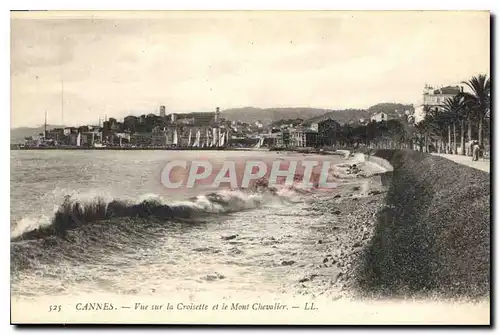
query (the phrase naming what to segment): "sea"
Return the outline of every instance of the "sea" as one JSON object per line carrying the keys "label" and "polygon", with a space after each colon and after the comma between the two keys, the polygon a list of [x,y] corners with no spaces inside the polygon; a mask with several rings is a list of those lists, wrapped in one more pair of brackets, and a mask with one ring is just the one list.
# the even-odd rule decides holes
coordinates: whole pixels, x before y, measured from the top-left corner
{"label": "sea", "polygon": [[[168,161],[209,159],[213,161],[302,159],[307,155],[297,153],[253,151],[194,151],[42,150],[13,150],[11,156],[11,295],[22,297],[55,296],[89,293],[153,295],[157,294],[211,292],[260,294],[273,293],[290,293],[304,269],[290,264],[303,264],[315,261],[314,246],[322,237],[317,227],[328,223],[332,215],[328,208],[313,207],[318,198],[332,196],[336,189],[313,191],[286,186],[276,189],[184,188],[168,189],[161,182],[161,172]],[[349,164],[361,162],[357,157],[328,156],[328,160],[338,165],[337,173]],[[318,156],[317,160],[325,160],[325,156]],[[339,187],[347,181],[340,180]]]}

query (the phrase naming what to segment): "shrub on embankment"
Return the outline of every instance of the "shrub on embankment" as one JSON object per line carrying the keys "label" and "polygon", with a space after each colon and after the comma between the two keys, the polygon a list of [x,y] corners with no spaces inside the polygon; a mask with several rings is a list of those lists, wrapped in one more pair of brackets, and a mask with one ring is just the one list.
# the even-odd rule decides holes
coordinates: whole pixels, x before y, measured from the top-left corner
{"label": "shrub on embankment", "polygon": [[365,250],[358,268],[357,278],[358,286],[364,294],[380,296],[415,296],[436,295],[450,297],[461,297],[480,298],[488,295],[490,290],[490,177],[488,173],[457,164],[444,158],[409,150],[376,150],[373,154],[389,161],[395,169],[389,173],[389,186],[386,198],[386,207],[379,213],[373,237]]}

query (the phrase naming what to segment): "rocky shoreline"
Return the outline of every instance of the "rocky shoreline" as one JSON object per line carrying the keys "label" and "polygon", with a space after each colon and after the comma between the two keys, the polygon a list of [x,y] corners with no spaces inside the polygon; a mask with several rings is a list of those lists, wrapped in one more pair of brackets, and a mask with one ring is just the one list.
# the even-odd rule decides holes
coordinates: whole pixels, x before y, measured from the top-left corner
{"label": "rocky shoreline", "polygon": [[325,237],[315,241],[314,246],[308,246],[312,262],[306,265],[293,288],[296,294],[314,297],[321,296],[330,298],[334,300],[341,298],[354,298],[356,294],[356,267],[364,249],[370,241],[374,233],[378,213],[384,206],[385,188],[382,184],[380,174],[369,177],[361,177],[343,181],[334,195],[324,196],[315,196],[308,203],[310,215],[319,215],[323,218],[317,226],[317,234]]}
{"label": "rocky shoreline", "polygon": [[324,237],[309,252],[317,254],[317,257],[309,256],[313,261],[294,287],[297,293],[302,295],[323,296],[334,299],[344,298],[359,299],[409,299],[479,300],[489,297],[490,244],[489,240],[490,222],[489,177],[486,173],[453,163],[442,158],[409,151],[386,150],[374,153],[374,161],[381,159],[392,164],[395,170],[368,177],[363,177],[363,171],[354,178],[341,182],[338,193],[329,197],[316,197],[310,203],[310,211],[321,213],[326,220],[316,228]]}

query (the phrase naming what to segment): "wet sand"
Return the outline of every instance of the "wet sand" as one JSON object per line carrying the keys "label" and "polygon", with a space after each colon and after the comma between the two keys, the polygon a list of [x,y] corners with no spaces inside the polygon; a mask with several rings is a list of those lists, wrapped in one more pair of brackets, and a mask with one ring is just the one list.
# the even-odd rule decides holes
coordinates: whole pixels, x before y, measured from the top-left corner
{"label": "wet sand", "polygon": [[[357,259],[365,246],[372,236],[378,210],[383,206],[383,200],[385,191],[380,182],[380,176],[374,176],[369,178],[355,179],[343,182],[335,194],[327,196],[315,196],[309,203],[311,213],[320,213],[325,216],[325,220],[319,220],[314,228],[317,232],[317,240],[311,241],[314,245],[304,245],[304,252],[311,263],[304,267],[307,269],[297,281],[295,288],[296,293],[313,297],[324,295],[334,299],[354,296],[352,276]],[[325,214],[325,208],[328,208],[329,212]]]}

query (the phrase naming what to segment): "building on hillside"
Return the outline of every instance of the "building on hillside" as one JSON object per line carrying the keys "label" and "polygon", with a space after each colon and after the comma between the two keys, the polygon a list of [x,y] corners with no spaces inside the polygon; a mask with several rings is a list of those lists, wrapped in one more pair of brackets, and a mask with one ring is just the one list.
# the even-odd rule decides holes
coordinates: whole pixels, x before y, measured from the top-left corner
{"label": "building on hillside", "polygon": [[125,129],[131,129],[137,125],[139,121],[138,117],[131,115],[124,118],[124,120],[123,125]]}
{"label": "building on hillside", "polygon": [[55,129],[48,130],[46,134],[45,133],[45,138],[53,140],[57,142],[63,142],[71,131],[66,131],[67,134],[66,135],[63,128],[53,128]]}
{"label": "building on hillside", "polygon": [[263,139],[262,146],[267,147],[283,147],[285,146],[283,140],[283,134],[280,132],[273,132],[275,133],[266,134]]}
{"label": "building on hillside", "polygon": [[380,113],[377,113],[372,116],[371,116],[370,120],[376,122],[380,122],[389,120],[388,119],[388,114],[387,114],[383,112],[378,112]]}
{"label": "building on hillside", "polygon": [[123,123],[118,122],[111,124],[111,131],[114,132],[119,132],[123,130]]}
{"label": "building on hillside", "polygon": [[217,121],[217,114],[213,112],[199,112],[197,113],[190,113],[192,119],[193,125],[200,126],[208,126]]}
{"label": "building on hillside", "polygon": [[220,117],[220,110],[218,106],[215,112],[196,112],[181,114],[174,113],[170,114],[170,123],[173,124],[186,125],[202,127],[205,126],[212,126],[224,122],[224,119]]}
{"label": "building on hillside", "polygon": [[140,147],[154,146],[158,146],[158,147],[167,145],[166,144],[166,138],[165,134],[157,133],[143,132],[145,133],[138,133],[132,134],[129,136],[130,140],[130,144]]}
{"label": "building on hillside", "polygon": [[438,110],[442,110],[442,106],[446,99],[451,98],[464,91],[462,86],[447,86],[436,89],[431,86],[427,85],[424,87],[423,98],[423,105],[424,109]]}
{"label": "building on hillside", "polygon": [[337,144],[337,132],[339,131],[341,126],[339,122],[329,118],[325,120],[321,121],[316,124],[313,124],[312,129],[317,129],[318,135],[319,144],[323,146],[331,146]]}
{"label": "building on hillside", "polygon": [[318,132],[310,129],[302,128],[295,129],[289,129],[289,145],[293,147],[317,147],[320,143],[319,139]]}
{"label": "building on hillside", "polygon": [[37,147],[45,140],[45,137],[40,135],[34,135],[25,138],[25,144],[26,146]]}

